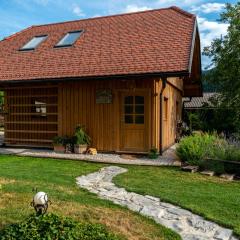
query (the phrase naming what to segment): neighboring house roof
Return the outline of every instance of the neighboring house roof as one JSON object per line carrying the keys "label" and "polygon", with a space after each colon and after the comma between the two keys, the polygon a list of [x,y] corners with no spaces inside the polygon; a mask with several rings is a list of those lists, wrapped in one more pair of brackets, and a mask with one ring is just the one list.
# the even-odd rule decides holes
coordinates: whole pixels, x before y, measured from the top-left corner
{"label": "neighboring house roof", "polygon": [[212,92],[205,92],[202,97],[193,97],[190,102],[187,100],[191,100],[188,98],[183,98],[184,106],[185,109],[199,109],[206,105],[207,104],[209,108],[213,107],[211,102],[211,98],[212,99],[218,95],[220,93]]}
{"label": "neighboring house roof", "polygon": [[[189,73],[189,67],[191,59],[193,36],[196,29],[196,16],[175,7],[168,8],[135,13],[125,14],[59,23],[36,26],[33,26],[0,41],[0,80],[19,80],[40,79],[97,76],[106,76],[132,74],[161,73]],[[58,48],[53,48],[66,33],[78,30],[84,30],[84,32],[72,47]],[[20,51],[18,50],[35,36],[48,34],[48,38],[44,41],[33,51]]]}

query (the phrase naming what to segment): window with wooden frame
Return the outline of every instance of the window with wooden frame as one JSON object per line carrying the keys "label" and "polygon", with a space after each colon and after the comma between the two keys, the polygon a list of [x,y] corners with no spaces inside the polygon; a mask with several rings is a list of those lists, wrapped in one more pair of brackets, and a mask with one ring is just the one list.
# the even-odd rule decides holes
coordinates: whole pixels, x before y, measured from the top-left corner
{"label": "window with wooden frame", "polygon": [[45,117],[47,116],[47,107],[46,103],[41,101],[35,100],[34,101],[34,105],[35,105],[33,109],[34,114],[35,113],[39,113],[40,114],[36,116]]}
{"label": "window with wooden frame", "polygon": [[163,120],[166,121],[168,120],[168,98],[164,97],[163,108]]}
{"label": "window with wooden frame", "polygon": [[179,121],[180,119],[180,114],[179,103],[180,102],[176,101],[176,121]]}
{"label": "window with wooden frame", "polygon": [[126,96],[124,100],[124,120],[125,124],[144,124],[144,96]]}

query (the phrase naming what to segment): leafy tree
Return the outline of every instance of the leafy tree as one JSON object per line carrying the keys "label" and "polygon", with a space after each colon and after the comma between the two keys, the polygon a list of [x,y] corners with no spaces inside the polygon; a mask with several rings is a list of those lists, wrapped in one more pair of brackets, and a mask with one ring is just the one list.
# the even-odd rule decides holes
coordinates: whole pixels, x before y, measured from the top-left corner
{"label": "leafy tree", "polygon": [[[204,48],[204,54],[212,59],[211,67],[215,67],[210,71],[209,71],[206,77],[209,82],[217,86],[218,90],[221,94],[219,95],[218,108],[216,115],[220,118],[221,112],[225,114],[228,109],[231,113],[231,122],[228,123],[232,126],[234,124],[233,131],[240,131],[240,3],[239,1],[234,5],[230,4],[226,4],[225,11],[221,15],[220,21],[229,24],[226,36],[215,39],[211,44],[211,46]],[[228,126],[224,126],[227,128],[224,130],[228,130]],[[223,115],[221,118],[224,119]]]}

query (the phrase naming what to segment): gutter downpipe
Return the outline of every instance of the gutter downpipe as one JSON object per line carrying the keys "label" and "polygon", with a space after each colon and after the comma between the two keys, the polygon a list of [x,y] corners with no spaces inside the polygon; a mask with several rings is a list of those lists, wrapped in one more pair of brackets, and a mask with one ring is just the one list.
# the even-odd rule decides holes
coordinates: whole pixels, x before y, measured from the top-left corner
{"label": "gutter downpipe", "polygon": [[160,94],[160,130],[159,128],[160,132],[160,155],[162,155],[163,151],[162,142],[163,144],[163,118],[162,114],[163,116],[163,111],[162,107],[164,106],[162,106],[163,100],[163,92],[166,87],[167,79],[166,77],[163,77],[161,78],[162,82],[162,86]]}

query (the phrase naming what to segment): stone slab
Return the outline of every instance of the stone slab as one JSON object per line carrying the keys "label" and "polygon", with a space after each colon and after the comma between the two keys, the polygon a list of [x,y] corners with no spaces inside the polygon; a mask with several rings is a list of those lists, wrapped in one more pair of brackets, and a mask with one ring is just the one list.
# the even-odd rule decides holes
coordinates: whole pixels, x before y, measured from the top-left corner
{"label": "stone slab", "polygon": [[229,181],[233,181],[235,176],[234,174],[221,174],[220,177]]}
{"label": "stone slab", "polygon": [[181,167],[182,170],[186,172],[189,172],[194,173],[198,171],[199,167],[198,166],[194,166],[188,165],[189,166],[185,166]]}
{"label": "stone slab", "polygon": [[215,174],[215,172],[211,171],[201,171],[200,173],[203,175],[210,176],[214,176]]}
{"label": "stone slab", "polygon": [[141,195],[133,192],[129,192],[122,188],[115,186],[112,182],[112,178],[119,174],[126,172],[127,170],[123,168],[115,166],[112,166],[103,168],[97,172],[84,176],[79,177],[76,179],[79,186],[90,191],[90,192],[95,193],[102,199],[110,200],[114,203],[128,208],[143,215],[151,218],[157,222],[171,229],[179,234],[183,240],[240,240],[234,237],[231,229],[224,228],[195,214],[194,214],[189,211],[173,205],[169,203],[162,202],[159,198],[147,195]]}

